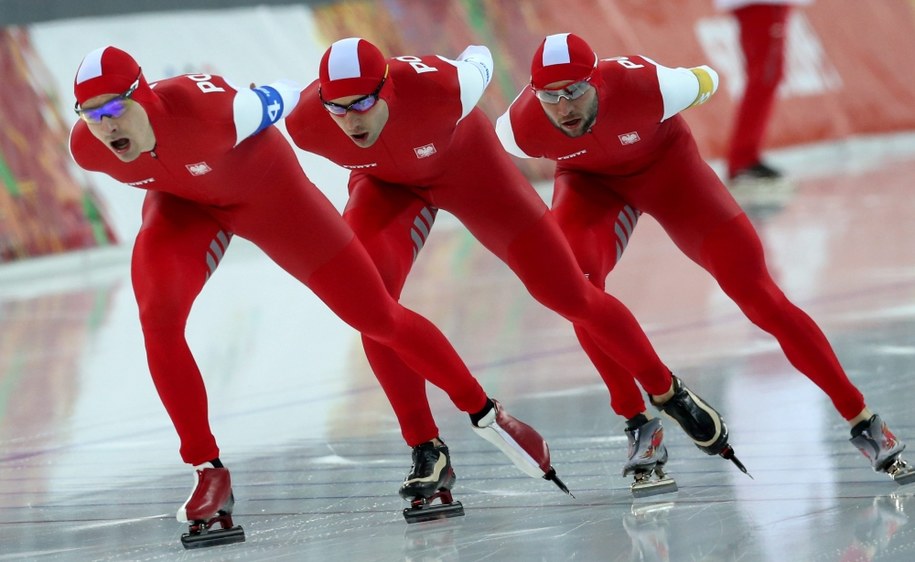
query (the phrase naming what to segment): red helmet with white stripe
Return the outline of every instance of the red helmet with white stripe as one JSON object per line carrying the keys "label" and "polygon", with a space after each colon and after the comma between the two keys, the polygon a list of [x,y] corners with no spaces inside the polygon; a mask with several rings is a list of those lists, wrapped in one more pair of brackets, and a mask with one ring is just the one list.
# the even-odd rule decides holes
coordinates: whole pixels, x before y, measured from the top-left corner
{"label": "red helmet with white stripe", "polygon": [[122,50],[112,46],[107,46],[96,49],[85,56],[78,69],[74,81],[74,93],[78,104],[82,105],[88,100],[99,95],[110,94],[123,94],[137,82],[136,88],[131,98],[139,102],[147,102],[153,99],[153,94],[138,64],[131,55]]}
{"label": "red helmet with white stripe", "polygon": [[[361,38],[352,37],[335,41],[323,55],[319,68],[321,95],[324,100],[329,100],[358,95],[367,95],[375,91],[387,75],[387,63],[380,50],[370,42]],[[386,85],[382,91],[388,90]],[[385,97],[382,93],[380,97]]]}
{"label": "red helmet with white stripe", "polygon": [[578,36],[570,33],[548,35],[535,52],[531,65],[531,83],[534,88],[539,90],[546,89],[546,86],[558,82],[569,81],[576,82],[592,78],[596,73],[598,58],[596,54],[584,40]]}

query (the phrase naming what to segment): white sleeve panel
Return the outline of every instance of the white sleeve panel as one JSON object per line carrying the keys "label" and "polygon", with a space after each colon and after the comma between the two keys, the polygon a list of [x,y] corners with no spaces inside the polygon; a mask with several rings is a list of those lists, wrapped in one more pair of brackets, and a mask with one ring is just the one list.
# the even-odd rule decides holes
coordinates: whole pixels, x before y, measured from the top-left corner
{"label": "white sleeve panel", "polygon": [[494,65],[492,57],[488,48],[484,46],[470,45],[459,55],[456,61],[439,56],[440,59],[452,65],[457,69],[462,105],[462,114],[459,120],[464,118],[478,103],[491,79]]}
{"label": "white sleeve panel", "polygon": [[670,68],[656,64],[659,85],[662,96],[664,108],[662,122],[691,106],[698,96],[700,88],[698,79],[693,72],[686,68]]}
{"label": "white sleeve panel", "polygon": [[254,88],[242,88],[237,90],[233,103],[234,120],[236,129],[236,146],[245,139],[257,133],[289,115],[295,107],[298,101],[301,88],[298,84],[290,81],[279,81]]}
{"label": "white sleeve panel", "polygon": [[512,155],[521,158],[535,158],[527,154],[517,145],[508,110],[497,119],[495,128],[497,135],[505,150]]}

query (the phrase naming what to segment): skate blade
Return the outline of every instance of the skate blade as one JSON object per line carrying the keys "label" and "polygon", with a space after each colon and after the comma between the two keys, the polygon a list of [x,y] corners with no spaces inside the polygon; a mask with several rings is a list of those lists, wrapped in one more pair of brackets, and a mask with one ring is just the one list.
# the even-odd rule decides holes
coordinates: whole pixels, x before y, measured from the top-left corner
{"label": "skate blade", "polygon": [[181,537],[181,542],[185,549],[194,549],[245,542],[245,536],[243,528],[237,525],[227,529],[210,530],[197,533],[184,533]]}
{"label": "skate blade", "polygon": [[445,504],[425,505],[417,507],[411,507],[403,509],[403,516],[408,524],[455,517],[464,516],[464,512],[462,504],[458,501]]}
{"label": "skate blade", "polygon": [[570,496],[574,499],[575,497],[561,479],[558,477],[554,468],[552,466],[549,471],[542,476],[546,480],[551,481],[561,490]]}
{"label": "skate blade", "polygon": [[666,477],[658,480],[649,480],[638,482],[632,482],[630,489],[633,497],[640,498],[675,492],[678,491],[678,486],[672,478]]}
{"label": "skate blade", "polygon": [[732,448],[730,445],[726,445],[724,449],[718,454],[723,458],[730,461],[742,472],[748,476],[752,479],[754,479],[740,460],[736,457]]}

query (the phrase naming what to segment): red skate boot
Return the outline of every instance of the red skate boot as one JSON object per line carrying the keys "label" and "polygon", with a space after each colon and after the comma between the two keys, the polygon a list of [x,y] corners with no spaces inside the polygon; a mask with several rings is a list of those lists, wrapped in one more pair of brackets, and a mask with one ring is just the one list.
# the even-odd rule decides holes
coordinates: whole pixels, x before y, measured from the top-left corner
{"label": "red skate boot", "polygon": [[[245,536],[242,526],[233,526],[231,515],[234,505],[234,498],[231,487],[231,481],[228,469],[221,466],[215,467],[213,463],[209,462],[195,466],[195,485],[187,501],[178,510],[176,516],[179,522],[190,522],[188,533],[181,534],[181,543],[186,549],[190,549],[244,542]],[[218,523],[219,527],[215,530],[211,528]]]}
{"label": "red skate boot", "polygon": [[530,476],[537,478],[541,477],[554,483],[567,494],[572,495],[564,483],[560,480],[551,464],[548,444],[536,430],[506,413],[499,402],[495,400],[489,400],[490,407],[481,414],[471,416],[473,429],[477,434],[497,447],[521,470]]}

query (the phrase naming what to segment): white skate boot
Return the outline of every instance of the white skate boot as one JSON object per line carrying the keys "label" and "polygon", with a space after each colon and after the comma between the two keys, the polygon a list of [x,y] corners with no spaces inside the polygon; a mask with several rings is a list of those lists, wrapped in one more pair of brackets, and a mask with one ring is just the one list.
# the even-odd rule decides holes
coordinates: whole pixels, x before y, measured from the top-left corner
{"label": "white skate boot", "polygon": [[[637,427],[625,430],[628,440],[628,460],[624,466],[622,476],[634,475],[634,480],[630,488],[634,497],[643,497],[674,492],[678,489],[675,481],[664,473],[663,468],[668,459],[667,449],[663,443],[663,430],[660,419],[654,418]],[[657,478],[652,479],[653,473]]]}
{"label": "white skate boot", "polygon": [[558,477],[551,464],[548,444],[536,430],[506,413],[498,401],[491,399],[492,407],[477,421],[472,423],[474,432],[497,447],[523,472],[535,478],[542,478],[552,481],[567,494],[572,495],[568,489]]}
{"label": "white skate boot", "polygon": [[858,433],[853,435],[850,440],[869,461],[876,472],[884,472],[891,476],[897,484],[901,485],[915,482],[915,469],[906,463],[900,456],[905,447],[904,443],[896,437],[878,415],[874,414],[868,421],[866,426]]}
{"label": "white skate boot", "polygon": [[[234,498],[231,487],[231,480],[228,469],[222,467],[216,468],[211,462],[195,466],[195,484],[190,496],[177,512],[177,521],[190,523],[188,533],[182,534],[181,541],[185,548],[189,549],[244,542],[246,537],[241,526],[233,526],[231,515],[234,505]],[[219,527],[213,531],[212,526],[218,523]]]}

